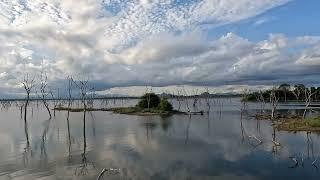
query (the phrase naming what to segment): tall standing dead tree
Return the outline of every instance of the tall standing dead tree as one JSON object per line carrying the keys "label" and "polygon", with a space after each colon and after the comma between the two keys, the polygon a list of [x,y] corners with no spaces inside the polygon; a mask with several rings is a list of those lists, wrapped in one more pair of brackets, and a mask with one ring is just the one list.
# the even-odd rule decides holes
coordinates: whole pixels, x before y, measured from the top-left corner
{"label": "tall standing dead tree", "polygon": [[270,102],[272,110],[271,111],[271,118],[274,119],[275,117],[276,110],[278,105],[279,99],[279,98],[276,93],[276,88],[273,88],[270,92]]}
{"label": "tall standing dead tree", "polygon": [[181,102],[183,101],[182,96],[182,90],[181,89],[177,89],[176,98],[176,99],[178,103],[178,108],[179,112],[181,108]]}
{"label": "tall standing dead tree", "polygon": [[79,90],[80,94],[80,99],[83,106],[83,110],[86,111],[87,107],[87,97],[89,90],[90,92],[89,83],[88,85],[89,80],[88,79],[86,80],[82,80],[76,81],[72,79],[73,83],[76,85]]}
{"label": "tall standing dead tree", "polygon": [[248,108],[248,97],[250,93],[248,89],[243,89],[242,93],[241,94],[241,104],[242,104],[241,108],[241,112],[243,112],[247,110]]}
{"label": "tall standing dead tree", "polygon": [[147,85],[146,87],[146,93],[144,93],[148,96],[146,97],[147,99],[147,105],[149,111],[150,109],[151,95],[152,91],[152,87],[151,86],[150,91]]}
{"label": "tall standing dead tree", "polygon": [[207,113],[209,113],[211,108],[211,100],[210,95],[211,95],[208,88],[206,88],[204,94],[203,93],[204,97],[207,107]]}
{"label": "tall standing dead tree", "polygon": [[260,89],[256,94],[256,98],[260,104],[260,109],[262,114],[263,113],[265,109],[266,104],[265,99],[263,95],[263,93]]}
{"label": "tall standing dead tree", "polygon": [[52,117],[51,112],[49,107],[49,103],[48,105],[47,101],[49,94],[47,87],[48,83],[47,82],[47,76],[42,73],[41,72],[40,79],[40,87],[41,99],[45,107],[48,112],[49,116],[49,119],[53,118]]}
{"label": "tall standing dead tree", "polygon": [[21,83],[26,93],[26,98],[24,108],[24,118],[25,126],[25,130],[27,141],[27,145],[29,145],[29,141],[27,125],[27,111],[30,99],[30,96],[31,92],[35,85],[34,80],[35,82],[34,78],[35,80],[34,76],[33,78],[29,78],[29,76],[27,73],[24,77],[23,81]]}
{"label": "tall standing dead tree", "polygon": [[304,92],[305,108],[303,115],[303,119],[305,119],[308,108],[310,105],[312,101],[312,96],[317,92],[310,92],[312,91],[307,88],[305,88]]}

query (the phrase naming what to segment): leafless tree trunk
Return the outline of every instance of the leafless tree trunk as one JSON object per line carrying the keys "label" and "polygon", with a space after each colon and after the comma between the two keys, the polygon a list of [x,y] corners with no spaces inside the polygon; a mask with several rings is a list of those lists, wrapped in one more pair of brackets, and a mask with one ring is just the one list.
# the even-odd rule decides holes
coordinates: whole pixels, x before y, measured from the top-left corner
{"label": "leafless tree trunk", "polygon": [[303,119],[305,119],[308,108],[310,105],[312,101],[312,96],[316,93],[314,92],[315,93],[310,92],[312,91],[306,88],[304,91],[305,109],[303,115]]}
{"label": "leafless tree trunk", "polygon": [[300,92],[299,94],[299,90],[297,93],[294,89],[292,92],[294,95],[297,101],[298,99],[299,101]]}
{"label": "leafless tree trunk", "polygon": [[182,96],[181,98],[182,94],[182,93],[180,89],[177,89],[176,99],[178,103],[178,109],[180,112],[181,106]]}
{"label": "leafless tree trunk", "polygon": [[183,88],[183,92],[184,94],[183,95],[185,98],[186,107],[189,114],[191,115],[191,111],[189,105],[188,97],[188,93],[186,91],[184,87]]}
{"label": "leafless tree trunk", "polygon": [[207,112],[209,113],[211,108],[210,93],[208,88],[206,88],[205,93],[205,97],[204,95],[205,100],[208,110]]}
{"label": "leafless tree trunk", "polygon": [[25,128],[25,132],[27,136],[27,145],[29,145],[29,140],[27,126],[27,109],[29,104],[30,98],[30,96],[31,92],[35,85],[34,82],[34,78],[32,78],[30,79],[28,74],[25,75],[27,76],[25,76],[23,81],[21,83],[23,86],[26,92],[26,99],[24,109],[24,116]]}
{"label": "leafless tree trunk", "polygon": [[198,93],[198,89],[193,89],[193,94],[192,92],[193,96],[192,94],[193,98],[193,107],[195,108],[197,105],[199,98]]}
{"label": "leafless tree trunk", "polygon": [[260,90],[259,90],[256,95],[256,99],[259,101],[260,105],[260,107],[261,113],[265,111],[264,110],[266,104],[263,94],[264,93]]}
{"label": "leafless tree trunk", "polygon": [[274,119],[275,117],[276,110],[278,105],[279,99],[279,97],[277,97],[276,92],[276,88],[273,88],[270,93],[270,102],[272,109],[271,114],[271,118]]}
{"label": "leafless tree trunk", "polygon": [[44,76],[42,72],[40,78],[40,86],[41,98],[44,105],[48,112],[50,120],[52,117],[48,103],[46,101],[48,97],[49,94],[47,88],[48,83],[47,82],[47,77],[45,74]]}
{"label": "leafless tree trunk", "polygon": [[83,106],[84,109],[82,110],[86,111],[87,107],[87,102],[86,104],[87,99],[87,95],[90,90],[89,87],[89,83],[88,85],[89,80],[82,80],[76,81],[72,80],[73,82],[78,88],[80,92],[80,96],[81,102]]}
{"label": "leafless tree trunk", "polygon": [[146,92],[147,98],[146,96],[147,100],[147,106],[149,111],[150,109],[151,95],[150,93],[152,93],[152,87],[150,88],[150,92],[148,86],[146,86]]}
{"label": "leafless tree trunk", "polygon": [[246,111],[248,107],[248,100],[249,90],[248,89],[244,89],[242,92],[241,99],[242,107],[241,108],[241,112]]}

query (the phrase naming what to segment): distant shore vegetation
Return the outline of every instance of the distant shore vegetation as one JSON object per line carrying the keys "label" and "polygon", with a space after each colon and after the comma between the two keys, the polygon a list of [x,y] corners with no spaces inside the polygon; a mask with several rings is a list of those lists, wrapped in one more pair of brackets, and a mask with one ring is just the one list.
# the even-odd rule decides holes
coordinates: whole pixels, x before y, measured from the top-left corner
{"label": "distant shore vegetation", "polygon": [[242,100],[253,101],[258,101],[262,100],[267,101],[270,99],[272,93],[275,93],[276,98],[278,98],[280,102],[297,101],[303,101],[310,96],[312,102],[313,101],[320,101],[320,87],[311,87],[309,88],[302,84],[291,85],[289,84],[281,84],[281,85],[272,89],[263,91],[258,91],[252,92],[248,94]]}

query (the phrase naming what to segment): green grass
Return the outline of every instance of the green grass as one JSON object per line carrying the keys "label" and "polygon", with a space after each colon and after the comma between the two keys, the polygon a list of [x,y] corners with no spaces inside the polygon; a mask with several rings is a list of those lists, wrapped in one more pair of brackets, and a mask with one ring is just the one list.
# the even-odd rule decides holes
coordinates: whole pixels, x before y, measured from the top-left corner
{"label": "green grass", "polygon": [[279,130],[292,131],[320,131],[320,117],[315,117],[304,119],[301,117],[297,118],[292,118],[282,119],[276,126]]}
{"label": "green grass", "polygon": [[312,127],[320,127],[320,117],[313,117],[315,118],[311,118],[304,120],[307,121],[307,124]]}

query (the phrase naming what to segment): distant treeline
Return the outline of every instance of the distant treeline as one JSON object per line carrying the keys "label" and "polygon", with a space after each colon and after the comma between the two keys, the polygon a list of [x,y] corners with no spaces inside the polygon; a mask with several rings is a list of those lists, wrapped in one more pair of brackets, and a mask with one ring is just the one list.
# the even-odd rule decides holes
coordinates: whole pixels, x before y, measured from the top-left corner
{"label": "distant treeline", "polygon": [[269,101],[271,93],[273,92],[279,100],[280,102],[295,101],[305,101],[310,95],[311,101],[320,101],[320,87],[312,87],[308,88],[304,86],[306,85],[301,84],[297,84],[292,86],[288,84],[282,84],[278,87],[270,90],[260,91],[255,91],[257,92],[250,93],[246,96],[248,101],[259,101],[263,98],[264,101]]}
{"label": "distant treeline", "polygon": [[208,92],[203,92],[203,93],[195,95],[181,95],[169,94],[165,93],[159,94],[160,97],[169,98],[183,98],[181,97],[186,98],[222,98],[235,97],[239,97],[242,95],[238,94],[211,94]]}

